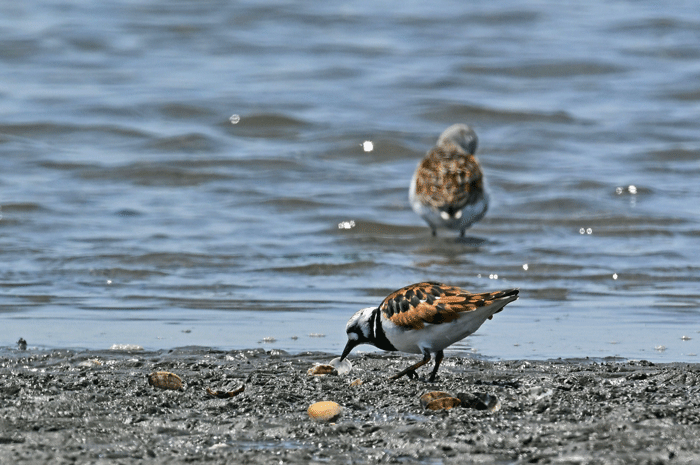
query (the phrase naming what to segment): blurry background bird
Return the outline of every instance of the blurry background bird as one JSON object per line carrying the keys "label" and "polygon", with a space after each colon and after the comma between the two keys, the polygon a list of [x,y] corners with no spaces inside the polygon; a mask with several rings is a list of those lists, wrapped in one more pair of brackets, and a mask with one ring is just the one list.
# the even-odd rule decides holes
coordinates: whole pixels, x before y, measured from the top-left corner
{"label": "blurry background bird", "polygon": [[435,147],[430,150],[417,167],[412,179],[409,191],[409,199],[413,210],[429,224],[434,236],[438,227],[459,230],[461,237],[465,235],[465,230],[483,217],[487,210],[489,200],[480,166],[474,154],[478,143],[476,134],[469,126],[462,124],[455,124],[446,129],[440,136]]}

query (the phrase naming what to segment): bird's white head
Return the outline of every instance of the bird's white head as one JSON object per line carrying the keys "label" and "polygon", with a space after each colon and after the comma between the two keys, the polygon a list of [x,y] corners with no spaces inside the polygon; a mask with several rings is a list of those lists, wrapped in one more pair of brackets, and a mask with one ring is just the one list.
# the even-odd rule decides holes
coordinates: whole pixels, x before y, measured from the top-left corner
{"label": "bird's white head", "polygon": [[349,320],[346,326],[346,332],[348,337],[348,341],[340,358],[341,362],[348,355],[355,346],[365,343],[371,343],[371,320],[373,312],[378,308],[374,307],[369,307],[360,310],[353,315]]}
{"label": "bird's white head", "polygon": [[468,126],[464,124],[454,124],[445,130],[438,139],[437,145],[441,146],[449,144],[453,144],[461,148],[468,153],[472,155],[476,152],[477,148],[478,140],[476,133]]}

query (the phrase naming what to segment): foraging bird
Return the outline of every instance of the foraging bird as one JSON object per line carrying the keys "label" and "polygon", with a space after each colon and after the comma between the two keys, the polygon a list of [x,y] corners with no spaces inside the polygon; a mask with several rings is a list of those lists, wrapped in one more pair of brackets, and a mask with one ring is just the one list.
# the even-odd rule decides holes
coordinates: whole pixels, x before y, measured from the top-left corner
{"label": "foraging bird", "polygon": [[502,310],[505,305],[518,299],[519,289],[514,289],[474,294],[456,287],[434,282],[423,282],[410,285],[396,291],[387,296],[379,306],[361,309],[351,317],[346,326],[348,341],[340,357],[340,361],[346,358],[354,347],[360,344],[371,344],[383,350],[422,354],[424,359],[389,378],[395,380],[407,374],[411,379],[416,376],[415,370],[430,361],[431,353],[435,353],[435,365],[428,380],[433,382],[444,355],[443,350],[473,333],[488,319]]}
{"label": "foraging bird", "polygon": [[463,238],[466,229],[483,217],[487,211],[489,199],[481,168],[474,154],[477,148],[477,135],[469,126],[462,124],[455,124],[446,129],[439,137],[436,146],[432,148],[420,162],[414,173],[409,190],[409,200],[414,211],[428,223],[434,237],[438,227],[458,229]]}

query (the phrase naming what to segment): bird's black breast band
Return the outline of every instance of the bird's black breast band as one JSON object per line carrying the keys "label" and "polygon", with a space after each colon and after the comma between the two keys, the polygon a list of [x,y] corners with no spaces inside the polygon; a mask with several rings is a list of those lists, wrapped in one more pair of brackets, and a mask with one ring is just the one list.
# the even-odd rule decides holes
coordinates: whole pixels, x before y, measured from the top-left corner
{"label": "bird's black breast band", "polygon": [[395,351],[397,350],[390,342],[387,338],[385,333],[381,324],[381,316],[379,307],[373,311],[369,322],[370,324],[371,334],[373,342],[373,345],[383,350],[390,351]]}

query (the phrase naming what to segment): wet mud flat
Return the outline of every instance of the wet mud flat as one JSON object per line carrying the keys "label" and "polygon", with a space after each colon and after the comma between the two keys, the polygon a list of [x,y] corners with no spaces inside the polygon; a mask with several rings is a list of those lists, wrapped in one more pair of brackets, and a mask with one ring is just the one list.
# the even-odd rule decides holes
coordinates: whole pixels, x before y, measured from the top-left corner
{"label": "wet mud flat", "polygon": [[[700,463],[700,364],[654,364],[643,361],[486,361],[447,355],[435,384],[406,378],[391,383],[386,379],[416,358],[367,353],[351,359],[355,368],[347,375],[312,376],[306,373],[314,364],[327,362],[338,354],[308,353],[293,355],[280,351],[257,350],[225,352],[196,347],[163,352],[79,351],[5,351],[0,357],[0,463],[120,463],[238,463],[265,464],[294,463],[556,463]],[[474,405],[431,411],[422,407],[419,397],[430,390],[497,399],[490,410]],[[343,408],[340,417],[330,422],[313,421],[306,412],[311,403],[328,400],[336,402]],[[165,371],[178,375],[185,383],[181,390],[158,389],[147,382],[148,374]],[[219,398],[206,390],[231,393],[232,397]]]}

